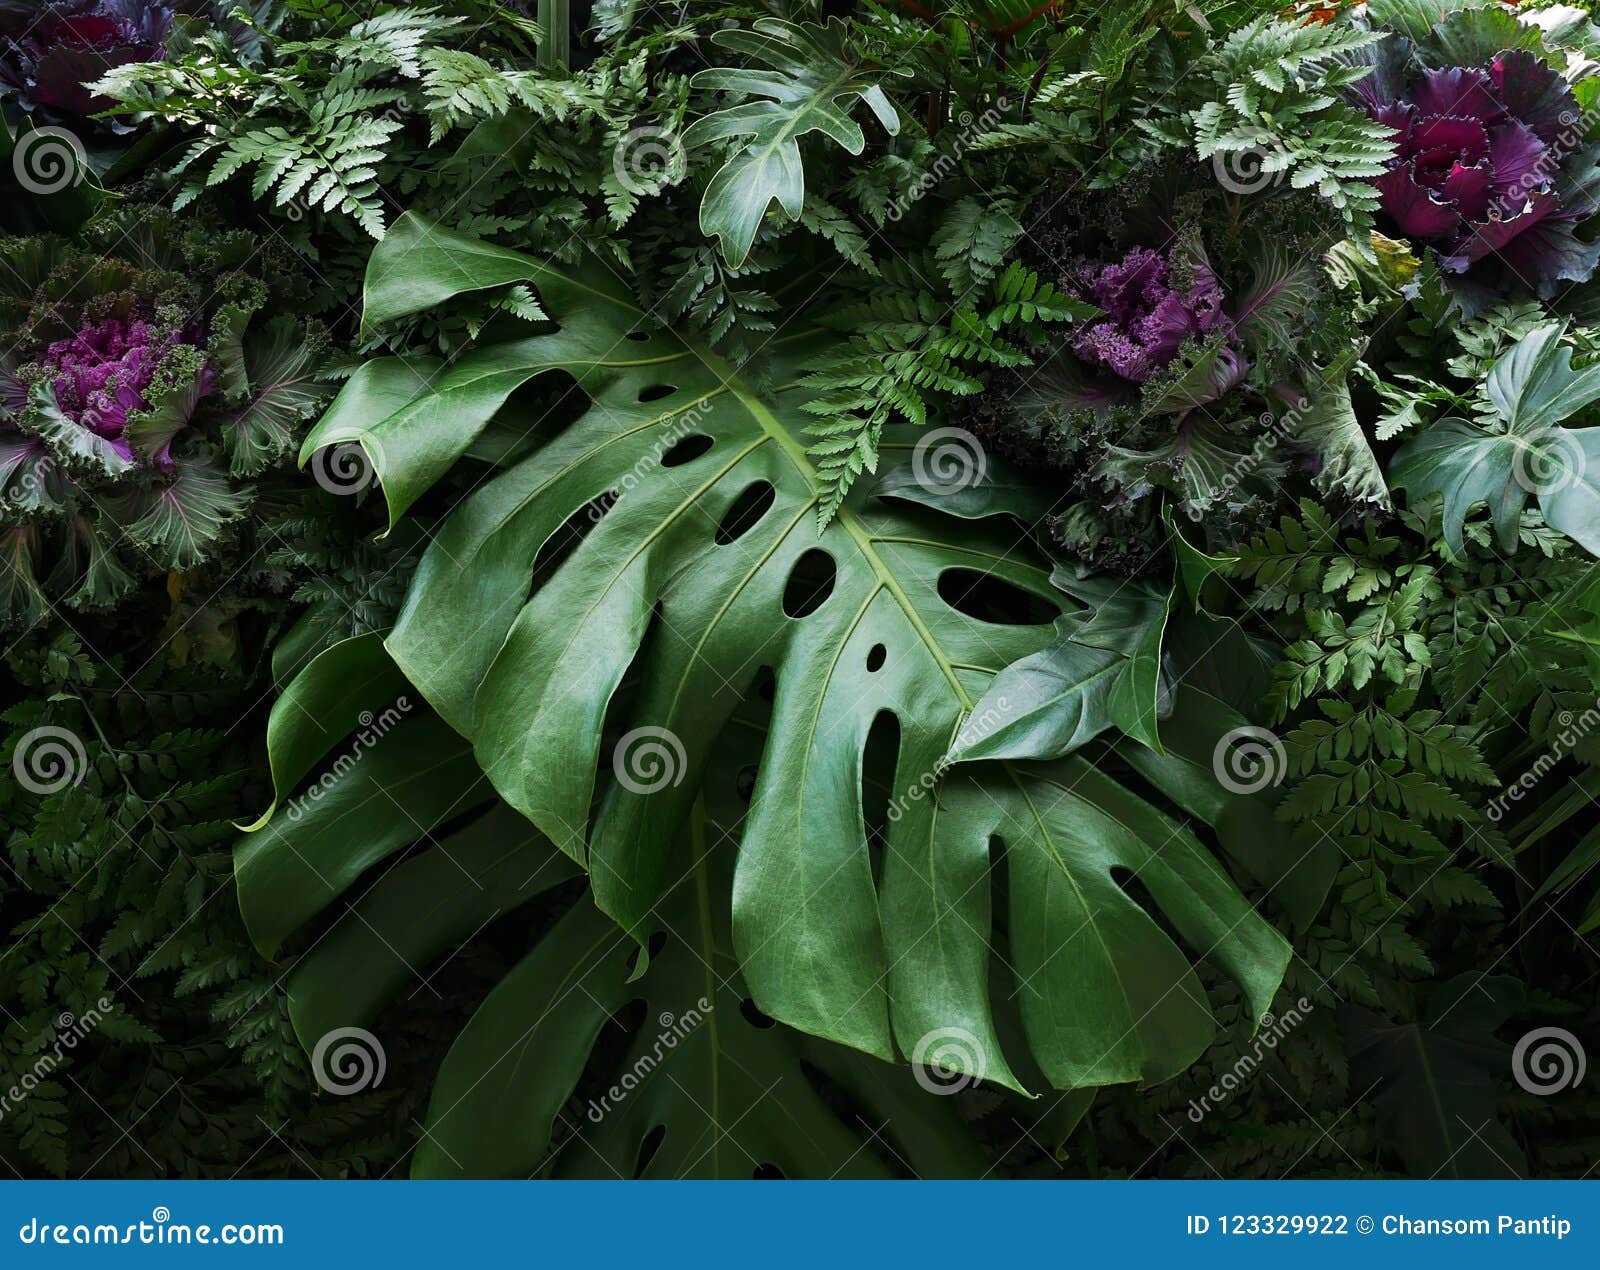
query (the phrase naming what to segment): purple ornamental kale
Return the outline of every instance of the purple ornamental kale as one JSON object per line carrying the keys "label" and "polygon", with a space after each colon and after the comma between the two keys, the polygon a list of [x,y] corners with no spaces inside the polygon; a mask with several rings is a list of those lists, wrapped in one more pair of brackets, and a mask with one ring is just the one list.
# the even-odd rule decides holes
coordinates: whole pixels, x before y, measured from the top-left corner
{"label": "purple ornamental kale", "polygon": [[17,92],[26,107],[42,107],[65,116],[84,118],[110,108],[113,102],[91,92],[87,86],[115,67],[131,63],[161,60],[165,57],[165,42],[176,12],[197,12],[194,0],[59,0],[45,4],[0,0],[0,79]]}
{"label": "purple ornamental kale", "polygon": [[[153,404],[146,396],[168,354],[179,344],[196,345],[198,341],[166,327],[132,319],[108,318],[81,329],[75,337],[50,344],[43,363],[52,374],[56,401],[64,416],[110,442],[113,450],[126,461],[133,461],[133,447],[125,434],[131,415],[150,410]],[[211,393],[216,378],[208,366],[201,367],[194,397],[195,401]],[[171,469],[170,438],[149,457],[162,469]]]}
{"label": "purple ornamental kale", "polygon": [[1164,255],[1146,248],[1135,248],[1118,264],[1080,267],[1077,278],[1068,282],[1077,297],[1101,307],[1105,316],[1081,324],[1073,336],[1073,350],[1085,361],[1133,384],[1144,383],[1172,363],[1185,339],[1205,337],[1216,330],[1231,342],[1234,326],[1222,310],[1223,294],[1215,274],[1205,265],[1197,269],[1192,281],[1180,290],[1171,283],[1172,264]]}
{"label": "purple ornamental kale", "polygon": [[1499,266],[1543,297],[1552,294],[1559,280],[1584,281],[1594,272],[1600,248],[1581,241],[1573,232],[1577,221],[1597,210],[1594,156],[1582,147],[1584,128],[1578,104],[1560,74],[1528,50],[1510,50],[1497,54],[1485,68],[1459,67],[1427,69],[1409,81],[1377,75],[1357,86],[1354,96],[1372,118],[1394,130],[1398,153],[1389,171],[1375,181],[1388,231],[1436,249],[1441,266],[1450,273],[1480,275]]}

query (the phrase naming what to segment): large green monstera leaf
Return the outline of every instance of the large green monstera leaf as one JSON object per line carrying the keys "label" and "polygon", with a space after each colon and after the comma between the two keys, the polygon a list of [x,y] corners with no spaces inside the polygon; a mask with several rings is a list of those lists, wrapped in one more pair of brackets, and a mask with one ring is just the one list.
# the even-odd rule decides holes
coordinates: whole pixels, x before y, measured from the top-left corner
{"label": "large green monstera leaf", "polygon": [[[887,1060],[924,1053],[930,1037],[960,1034],[964,1045],[940,1064],[1019,1090],[1169,1078],[1195,1059],[1214,1034],[1204,989],[1174,937],[1236,979],[1256,1013],[1267,1010],[1289,952],[1190,831],[1075,754],[1041,766],[979,761],[946,770],[945,754],[1000,669],[1047,646],[1066,598],[1050,586],[1048,565],[1006,519],[965,520],[858,490],[819,535],[819,485],[805,452],[800,374],[828,336],[799,334],[776,340],[760,388],[703,348],[656,327],[602,268],[566,272],[407,215],[375,251],[367,278],[367,323],[384,324],[474,290],[532,283],[552,321],[469,351],[447,367],[389,357],[367,364],[346,387],[306,446],[358,443],[370,456],[396,519],[468,452],[502,454],[501,467],[459,503],[433,535],[386,648],[405,677],[471,748],[493,791],[589,873],[595,905],[643,944],[653,916],[687,867],[680,845],[719,733],[765,673],[773,682],[771,725],[761,749],[749,749],[754,789],[731,880],[733,951],[756,1004],[783,1023]],[[869,739],[888,736],[896,753],[881,851],[870,845],[862,779]],[[1033,596],[1046,611],[1035,625],[992,622],[978,600],[991,588]],[[954,482],[951,459],[912,436],[887,440],[934,482]],[[543,413],[516,390],[553,370],[572,377],[578,393],[551,391]],[[1000,1016],[1015,1011],[1025,1043],[1002,1045]]]}
{"label": "large green monstera leaf", "polygon": [[[734,761],[698,800],[684,836],[686,866],[648,926],[653,958],[639,975],[639,947],[583,893],[569,894],[580,870],[476,777],[469,748],[436,717],[395,690],[394,670],[377,637],[361,637],[328,649],[290,684],[273,711],[287,761],[306,771],[333,749],[347,755],[359,747],[340,741],[347,724],[360,737],[384,733],[332,782],[320,782],[246,839],[237,856],[241,906],[254,939],[269,950],[317,926],[287,975],[291,1019],[324,1089],[337,1096],[379,1078],[386,1061],[387,1007],[414,991],[489,924],[543,903],[542,936],[478,1006],[440,1068],[411,1167],[416,1177],[747,1177],[766,1168],[805,1177],[976,1176],[987,1166],[951,1102],[922,1092],[912,1075],[766,1020],[748,1002],[731,950],[725,898],[741,804]],[[349,717],[336,710],[322,729],[298,728],[308,692],[336,676]],[[733,750],[761,740],[760,724],[747,716],[732,723],[721,744]]]}

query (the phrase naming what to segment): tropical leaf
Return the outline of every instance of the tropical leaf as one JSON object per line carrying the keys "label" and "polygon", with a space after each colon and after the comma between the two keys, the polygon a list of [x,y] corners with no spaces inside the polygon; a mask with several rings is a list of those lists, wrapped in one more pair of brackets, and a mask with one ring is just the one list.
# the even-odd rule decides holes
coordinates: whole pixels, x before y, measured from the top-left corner
{"label": "tropical leaf", "polygon": [[[711,352],[657,329],[602,270],[563,272],[524,257],[519,265],[557,327],[468,352],[425,385],[394,358],[367,365],[335,402],[306,447],[353,440],[368,448],[397,516],[447,471],[524,383],[558,369],[575,379],[589,408],[477,490],[444,522],[420,564],[387,649],[420,693],[465,738],[497,792],[589,872],[596,904],[638,939],[683,866],[663,828],[687,824],[718,733],[767,668],[773,676],[774,724],[760,753],[732,885],[734,946],[753,999],[771,1017],[889,1060],[944,1028],[972,1037],[970,1067],[1014,1089],[1034,1067],[1060,1089],[1170,1076],[1196,1058],[1213,1034],[1204,992],[1182,952],[1112,875],[1123,868],[1139,877],[1174,930],[1238,979],[1259,1014],[1277,986],[1288,952],[1189,832],[1078,759],[1039,769],[975,763],[941,776],[943,756],[997,672],[1050,642],[1049,622],[1014,625],[974,615],[964,584],[1061,609],[1047,571],[1019,529],[1000,519],[961,521],[857,491],[819,534],[814,513],[823,489],[806,455],[800,376],[831,335],[791,336],[777,343],[771,388],[760,393]],[[459,291],[508,282],[509,255],[406,215],[373,255],[367,322],[387,322]],[[995,928],[989,872],[1003,847],[1010,879],[1009,952],[1029,1054],[1003,1054],[988,977]],[[861,789],[872,733],[893,737],[895,805],[876,879]],[[529,591],[542,549],[569,522],[592,527]],[[383,417],[369,406],[408,377],[414,399]],[[520,413],[497,426],[533,427]]]}
{"label": "tropical leaf", "polygon": [[1259,769],[1230,789],[1217,781],[1216,770],[1231,759],[1230,739],[1270,737],[1224,701],[1188,682],[1177,689],[1173,711],[1163,722],[1163,753],[1127,740],[1119,744],[1119,753],[1134,769],[1193,818],[1213,828],[1223,853],[1279,904],[1300,929],[1308,929],[1321,910],[1343,859],[1336,845],[1324,837],[1309,844],[1292,840],[1289,826],[1274,814],[1281,797],[1275,786],[1285,775],[1284,757],[1267,752]]}
{"label": "tropical leaf", "polygon": [[724,257],[735,267],[743,263],[770,204],[776,199],[791,221],[800,217],[806,197],[799,138],[814,132],[822,132],[853,155],[864,152],[865,134],[849,114],[857,99],[865,103],[889,135],[899,132],[899,116],[875,80],[882,75],[899,73],[886,68],[862,69],[847,46],[847,25],[836,18],[821,26],[761,18],[748,30],[719,30],[712,40],[772,69],[711,68],[694,75],[692,86],[742,95],[746,100],[695,121],[682,137],[689,149],[733,138],[743,142],[710,179],[701,204],[700,221],[702,232],[719,239]]}
{"label": "tropical leaf", "polygon": [[1523,507],[1531,494],[1536,498],[1547,523],[1600,556],[1600,428],[1568,429],[1557,425],[1600,398],[1600,364],[1573,371],[1570,348],[1560,343],[1567,323],[1551,322],[1527,335],[1491,367],[1483,390],[1498,426],[1493,429],[1455,417],[1442,419],[1406,443],[1395,457],[1390,479],[1417,500],[1435,494],[1442,499],[1444,537],[1454,552],[1463,553],[1463,521],[1475,505],[1487,504],[1503,551],[1514,550]]}
{"label": "tropical leaf", "polygon": [[1370,1091],[1386,1138],[1396,1147],[1413,1175],[1432,1178],[1482,1179],[1525,1176],[1527,1165],[1520,1146],[1497,1117],[1497,1079],[1512,1070],[1510,1049],[1493,1034],[1523,1003],[1524,985],[1513,977],[1470,973],[1447,981],[1419,985],[1417,1018],[1393,1022],[1356,1005],[1341,1011],[1341,1024],[1350,1050],[1352,1083]]}
{"label": "tropical leaf", "polygon": [[[580,870],[475,778],[468,748],[430,714],[404,723],[354,765],[335,763],[290,812],[245,839],[239,851],[240,897],[251,931],[268,948],[335,905],[342,909],[288,977],[290,1018],[323,1080],[339,1078],[328,1049],[361,1028],[374,1063],[384,1047],[386,1011],[495,920],[540,904],[545,932],[488,995],[456,1038],[439,1072],[411,1170],[418,1177],[748,1177],[766,1166],[794,1177],[976,1176],[987,1166],[950,1102],[921,1092],[910,1075],[772,1023],[749,1005],[731,951],[726,908],[713,909],[709,898],[725,895],[740,815],[736,761],[719,765],[724,780],[694,805],[687,839],[692,863],[651,919],[651,944],[660,950],[640,975],[637,946],[571,884]],[[273,710],[275,725],[300,714],[320,683],[362,669],[381,679],[384,656],[376,641],[353,641],[326,652],[302,673]],[[293,747],[313,764],[341,745],[339,727]],[[762,740],[759,720],[737,720],[722,743],[738,751]],[[865,1123],[832,1110],[818,1083],[846,1092]],[[353,903],[338,903],[376,865],[379,876]],[[413,842],[423,848],[396,864],[384,863]]]}
{"label": "tropical leaf", "polygon": [[1001,670],[969,716],[947,759],[954,762],[988,758],[1053,759],[1068,755],[1113,726],[1158,752],[1161,747],[1156,725],[1162,637],[1172,602],[1172,587],[1160,588],[1136,579],[1076,578],[1058,567],[1055,576],[1056,585],[1085,604],[1083,610],[1063,615],[1056,623],[1057,639],[1048,647]]}

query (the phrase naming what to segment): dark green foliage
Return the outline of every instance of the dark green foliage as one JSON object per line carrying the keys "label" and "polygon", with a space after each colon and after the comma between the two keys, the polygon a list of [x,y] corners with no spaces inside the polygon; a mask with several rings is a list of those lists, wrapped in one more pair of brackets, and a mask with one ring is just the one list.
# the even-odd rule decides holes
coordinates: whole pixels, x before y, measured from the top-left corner
{"label": "dark green foliage", "polygon": [[[0,597],[35,623],[9,650],[0,719],[0,1157],[19,1175],[380,1177],[453,1171],[418,1126],[493,1172],[739,1171],[742,1158],[696,1159],[695,1133],[792,1149],[795,1170],[1059,1177],[1580,1176],[1600,1157],[1600,1097],[1587,1085],[1542,1099],[1512,1082],[1511,1044],[1542,1025],[1594,1037],[1600,909],[1600,601],[1584,485],[1564,501],[1506,483],[1517,459],[1593,440],[1597,304],[1582,288],[1552,304],[1460,298],[1427,248],[1369,233],[1389,140],[1346,96],[1382,55],[1363,19],[1305,22],[1255,0],[1022,10],[845,5],[846,14],[719,4],[672,10],[608,0],[554,33],[535,20],[567,5],[287,0],[247,5],[254,26],[176,32],[164,61],[122,67],[105,83],[137,140],[64,198],[15,200],[7,225],[75,239],[7,242],[0,319],[36,353],[85,258],[105,290],[199,318],[227,349],[228,407],[178,518],[139,490],[116,507],[145,554],[103,532],[65,553],[64,518],[0,508]],[[681,941],[631,980],[607,950],[629,938],[586,898],[575,862],[536,895],[474,893],[394,800],[318,838],[348,868],[325,911],[247,875],[248,932],[234,879],[236,827],[275,805],[281,830],[314,760],[275,790],[261,739],[268,704],[335,644],[379,649],[420,575],[437,590],[500,552],[476,540],[485,490],[538,460],[580,418],[596,433],[593,463],[558,467],[564,505],[495,582],[515,608],[649,547],[666,597],[745,546],[688,547],[720,514],[732,409],[692,419],[717,445],[671,469],[618,420],[656,426],[653,390],[777,403],[773,405],[807,471],[802,541],[847,562],[833,585],[907,589],[898,564],[851,572],[849,532],[881,521],[897,558],[933,547],[1050,593],[1050,566],[1079,589],[1060,644],[1020,599],[972,595],[983,639],[927,677],[965,697],[1047,668],[1085,724],[1039,709],[1039,737],[1155,825],[1182,822],[1294,951],[1267,1020],[1216,958],[1198,961],[1188,1002],[1219,1025],[1200,1061],[1167,1081],[1021,1099],[991,1079],[948,1100],[923,1095],[904,1071],[746,1012],[743,994],[776,977],[731,936],[727,841],[768,757],[750,732],[658,836],[648,815],[624,862],[672,847],[694,857],[693,888],[666,889]],[[516,391],[439,429],[454,466],[395,446],[381,486],[325,493],[335,446],[290,471],[322,388],[380,363],[398,395],[467,394],[501,348],[524,350]],[[1217,276],[1232,326],[1190,336],[1161,371],[1097,401],[1069,354],[1091,321],[1084,266],[1118,265],[1137,246],[1162,253],[1180,295]],[[425,828],[449,839],[519,814],[488,800],[478,770],[523,724],[504,704],[545,666],[532,656],[481,696],[470,682],[448,727],[430,715],[362,768],[361,782],[415,761],[431,794]],[[510,247],[519,263],[444,303],[425,296],[362,328],[362,281],[375,241],[403,239],[398,209],[413,209],[478,261]],[[739,1023],[676,1054],[680,1084],[597,1125],[585,1113],[651,1039],[639,1016],[693,1001],[704,947]],[[872,938],[907,893],[884,880],[897,773],[879,727],[862,722],[861,757],[833,782],[862,842],[857,930]],[[606,762],[624,713],[649,697],[684,622],[664,603],[593,708],[594,753],[553,725],[529,750],[552,767],[533,794]],[[533,1079],[496,1085],[453,1124],[429,1091],[473,1090],[529,1019],[514,997],[547,981],[527,966],[580,973],[589,992],[550,1014]],[[350,1099],[319,1091],[306,1052],[357,997],[386,1048],[384,1084]],[[978,953],[1015,962],[1038,922],[1016,835],[989,859]],[[724,667],[753,703],[775,695],[792,742],[797,690],[767,643],[836,620],[772,612]],[[558,273],[643,299],[637,323],[549,374],[536,349],[595,322],[587,302],[548,288]],[[958,426],[985,450],[987,472],[955,493],[922,489],[909,460],[927,428]],[[1266,730],[1269,788],[1234,798],[1193,726]],[[946,815],[999,764],[952,749],[979,708],[921,740]],[[795,1093],[735,1128],[689,1105],[720,1066],[728,1093],[783,1075]],[[440,674],[468,660],[484,592],[465,587],[438,605]],[[706,524],[623,537],[666,470]],[[865,687],[904,673],[922,624],[839,662]],[[43,738],[79,775],[45,794],[8,777]],[[1151,921],[1130,957],[1184,935],[1138,875],[1115,879]],[[740,852],[774,869],[744,900],[765,900],[787,841],[765,825]],[[960,612],[930,565],[907,611]],[[684,338],[659,385],[632,358],[657,355],[670,327]],[[653,1163],[635,1150],[660,1106],[672,1142]],[[797,1145],[767,1123],[793,1105],[815,1137]],[[1029,1055],[1011,1006],[994,1007],[1006,1052]],[[36,408],[25,432],[62,449],[71,434]],[[930,717],[927,695],[900,722],[901,759]],[[626,800],[596,784],[595,842]],[[589,693],[606,658],[585,645],[575,687]],[[119,202],[165,201],[132,235]],[[304,719],[331,737],[347,732],[337,704]],[[832,892],[818,939],[854,921]],[[1499,11],[1466,19],[1497,39],[1516,25]],[[442,557],[443,527],[468,529],[472,550]],[[77,570],[66,588],[35,567],[62,558]],[[1573,65],[1574,95],[1588,110],[1597,82]],[[524,644],[554,625],[544,612],[518,622]],[[553,513],[546,488],[508,523]],[[904,1060],[917,1037],[893,1034],[880,1055]],[[710,617],[693,666],[719,656]],[[756,559],[747,589],[782,591]],[[415,939],[428,967],[390,964]],[[839,754],[819,736],[806,770]],[[895,985],[897,1012],[928,985]],[[1371,22],[1420,22],[1395,4]],[[629,914],[639,934],[667,910]]]}

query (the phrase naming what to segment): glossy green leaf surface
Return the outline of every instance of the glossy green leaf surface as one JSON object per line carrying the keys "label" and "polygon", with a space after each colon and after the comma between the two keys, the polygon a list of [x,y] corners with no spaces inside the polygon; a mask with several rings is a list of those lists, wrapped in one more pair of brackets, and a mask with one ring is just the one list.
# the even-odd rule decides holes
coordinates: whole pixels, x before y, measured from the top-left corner
{"label": "glossy green leaf surface", "polygon": [[[922,1091],[912,1074],[775,1024],[750,1007],[731,949],[724,898],[741,815],[734,765],[723,765],[724,781],[692,813],[693,828],[677,843],[687,864],[649,923],[656,954],[639,976],[639,947],[581,891],[483,1000],[455,1039],[439,1072],[411,1166],[418,1177],[749,1178],[759,1166],[812,1177],[977,1176],[986,1166],[951,1101]],[[247,913],[293,908],[284,925],[317,916],[285,891],[315,895],[325,907],[354,895],[294,965],[288,981],[291,1021],[316,1067],[318,1048],[360,1029],[369,1056],[384,1052],[388,1008],[429,981],[435,971],[495,920],[515,921],[532,900],[553,905],[581,872],[522,816],[495,799],[475,809],[459,803],[460,775],[429,752],[435,732],[419,732],[386,756],[382,784],[406,816],[374,809],[378,838],[418,848],[401,860],[378,858],[350,818],[374,784],[356,768],[339,777],[351,796],[310,802],[301,818],[249,837],[241,851],[240,887]],[[761,735],[738,722],[721,743],[735,753]],[[322,1077],[336,1084],[342,1072],[324,1055]],[[838,1110],[841,1089],[860,1117]],[[259,939],[277,930],[255,920]]]}
{"label": "glossy green leaf surface", "polygon": [[1600,397],[1600,365],[1571,369],[1571,349],[1560,343],[1566,323],[1553,321],[1526,336],[1492,366],[1483,389],[1500,423],[1492,430],[1459,418],[1444,418],[1406,444],[1396,455],[1392,471],[1393,484],[1406,487],[1414,499],[1436,494],[1442,499],[1444,536],[1454,552],[1463,551],[1462,526],[1468,512],[1480,502],[1488,506],[1502,550],[1514,549],[1521,511],[1531,495],[1536,498],[1546,522],[1600,556],[1600,428],[1568,429],[1557,425]]}
{"label": "glossy green leaf surface", "polygon": [[696,121],[684,134],[683,143],[690,148],[734,138],[742,143],[712,177],[701,203],[700,224],[705,235],[719,239],[724,257],[734,266],[743,264],[770,204],[776,200],[790,219],[799,219],[806,191],[799,138],[819,131],[852,154],[861,155],[866,143],[863,131],[850,114],[857,102],[865,103],[887,134],[899,132],[898,114],[875,80],[885,72],[852,66],[845,23],[835,19],[822,26],[757,18],[750,30],[730,29],[717,32],[713,42],[742,54],[765,68],[711,68],[694,75],[693,86],[734,94],[743,100]]}
{"label": "glossy green leaf surface", "polygon": [[[963,578],[1060,607],[1046,569],[1016,527],[999,520],[963,521],[857,491],[825,531],[815,529],[819,486],[805,453],[797,379],[813,340],[784,341],[762,392],[706,351],[656,329],[603,278],[543,284],[547,268],[526,262],[557,329],[468,353],[391,416],[358,415],[343,396],[330,413],[343,439],[375,438],[392,507],[406,507],[526,381],[557,367],[576,378],[589,409],[470,495],[445,522],[422,559],[388,649],[408,678],[470,745],[496,791],[590,873],[596,905],[639,939],[677,874],[670,845],[687,822],[717,735],[766,668],[774,679],[772,727],[754,763],[754,791],[732,882],[733,946],[756,1004],[781,1022],[887,1059],[911,1054],[929,1033],[956,1027],[973,1037],[971,1066],[998,1084],[1022,1085],[1000,1042],[988,974],[996,931],[989,874],[1003,848],[1011,881],[1010,963],[1031,1063],[1059,1088],[1172,1076],[1203,1050],[1213,1027],[1188,959],[1112,875],[1135,872],[1185,942],[1227,968],[1262,1011],[1279,981],[1288,951],[1186,829],[1081,762],[1039,769],[980,763],[942,776],[944,754],[998,671],[1050,643],[1051,626],[995,622],[961,608]],[[478,256],[404,217],[375,255],[374,270],[412,280],[388,313],[454,285],[475,286]],[[898,744],[882,872],[875,875],[862,799],[864,752],[876,721],[892,717]],[[534,560],[568,522],[584,524],[584,537],[529,594]],[[498,281],[511,272],[495,258],[484,267]],[[607,495],[615,498],[598,518],[585,510]]]}

